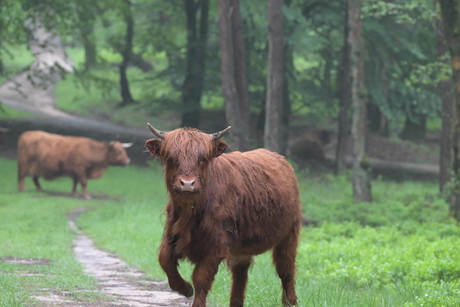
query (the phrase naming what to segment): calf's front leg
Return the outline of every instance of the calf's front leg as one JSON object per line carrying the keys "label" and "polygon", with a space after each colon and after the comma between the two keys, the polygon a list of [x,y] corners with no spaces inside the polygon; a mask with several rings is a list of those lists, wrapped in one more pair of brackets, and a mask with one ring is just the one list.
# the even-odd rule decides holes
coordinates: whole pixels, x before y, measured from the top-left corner
{"label": "calf's front leg", "polygon": [[159,262],[162,268],[167,275],[170,288],[175,291],[187,297],[193,296],[193,288],[190,283],[184,280],[178,271],[178,259],[173,249],[172,244],[165,235],[161,244],[159,251]]}

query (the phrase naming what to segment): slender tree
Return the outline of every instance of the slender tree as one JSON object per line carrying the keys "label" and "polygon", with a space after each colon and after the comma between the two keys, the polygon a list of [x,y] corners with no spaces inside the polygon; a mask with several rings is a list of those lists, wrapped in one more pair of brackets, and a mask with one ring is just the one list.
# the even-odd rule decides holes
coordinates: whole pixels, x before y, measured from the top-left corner
{"label": "slender tree", "polygon": [[119,67],[120,79],[120,88],[122,100],[120,106],[123,107],[127,105],[132,104],[134,100],[131,94],[129,83],[126,72],[128,66],[130,62],[133,51],[134,22],[133,15],[131,9],[132,4],[130,0],[122,0],[122,4],[121,7],[124,20],[126,24],[126,28],[125,41],[123,48],[121,52],[123,58],[121,63]]}
{"label": "slender tree", "polygon": [[460,162],[459,155],[460,127],[460,56],[460,0],[439,0],[447,45],[450,53],[453,79],[453,92],[452,131],[451,145],[452,147],[452,165],[452,180],[453,184],[450,196],[450,213],[458,220],[460,220]]}
{"label": "slender tree", "polygon": [[221,66],[222,91],[225,102],[225,110],[227,121],[232,127],[230,135],[232,144],[239,150],[244,151],[249,149],[249,143],[248,139],[249,129],[249,107],[247,90],[246,73],[246,69],[244,55],[244,44],[239,6],[238,0],[219,0],[219,26],[220,32]]}
{"label": "slender tree", "polygon": [[[187,35],[186,60],[185,77],[182,89],[182,101],[184,111],[182,115],[182,126],[196,127],[200,127],[201,105],[201,99],[204,87],[205,69],[207,45],[208,27],[208,22],[209,0],[196,1],[194,0],[184,0],[184,6],[186,15]],[[199,20],[197,23],[197,15],[200,15]]]}
{"label": "slender tree", "polygon": [[[451,179],[450,171],[451,167],[451,137],[452,115],[452,80],[440,80],[438,83],[438,87],[442,104],[442,130],[440,142],[440,166],[439,187],[441,192],[443,191],[445,186]],[[437,18],[435,20],[436,41],[438,58],[441,63],[448,64],[445,56],[448,52],[444,32],[444,28],[441,19]],[[435,0],[436,4],[439,0]]]}
{"label": "slender tree", "polygon": [[349,137],[350,122],[351,88],[350,63],[350,47],[349,40],[348,13],[346,13],[344,21],[344,37],[343,56],[343,60],[340,72],[340,82],[341,86],[340,101],[340,109],[338,119],[338,136],[336,152],[335,173],[339,174],[343,173],[346,168],[346,150]]}
{"label": "slender tree", "polygon": [[268,25],[269,51],[267,81],[266,112],[264,138],[264,147],[270,150],[283,154],[282,149],[282,127],[283,105],[284,93],[283,95],[284,83],[285,61],[284,54],[284,18],[282,10],[283,0],[268,0]]}
{"label": "slender tree", "polygon": [[78,23],[77,23],[79,31],[83,44],[85,52],[85,61],[84,66],[86,70],[94,66],[97,62],[96,37],[94,33],[94,28],[96,23],[97,7],[96,8],[97,3],[95,3],[89,0],[85,0],[81,1],[76,1],[76,10],[78,18]]}
{"label": "slender tree", "polygon": [[362,34],[362,29],[361,12],[362,0],[348,0],[348,26],[349,30],[348,41],[350,45],[351,98],[352,116],[351,133],[353,145],[353,162],[352,166],[353,176],[353,193],[355,202],[367,201],[368,202],[372,201],[370,181],[368,170],[369,164],[366,158],[366,95],[364,83],[364,44]]}

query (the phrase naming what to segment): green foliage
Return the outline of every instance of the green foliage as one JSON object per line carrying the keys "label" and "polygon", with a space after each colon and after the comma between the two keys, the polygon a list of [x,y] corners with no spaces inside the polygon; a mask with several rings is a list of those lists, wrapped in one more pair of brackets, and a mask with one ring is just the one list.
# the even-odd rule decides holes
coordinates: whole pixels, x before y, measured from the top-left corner
{"label": "green foliage", "polygon": [[367,52],[366,71],[366,85],[370,94],[370,101],[378,106],[383,113],[393,122],[402,116],[408,116],[413,122],[417,122],[421,115],[435,118],[439,115],[440,101],[437,90],[437,82],[450,76],[450,71],[437,59],[435,33],[433,26],[436,13],[434,2],[418,1],[396,1],[391,3],[370,0],[363,5],[364,27],[364,35]]}
{"label": "green foliage", "polygon": [[392,226],[378,228],[362,227],[355,223],[350,224],[336,225],[325,223],[320,229],[310,229],[307,233],[306,244],[302,244],[299,253],[299,262],[311,264],[301,272],[310,278],[314,278],[318,271],[322,272],[321,276],[341,281],[359,287],[396,287],[403,284],[410,285],[428,283],[457,282],[460,273],[457,269],[460,261],[460,256],[456,252],[459,230],[453,226],[447,234],[435,228],[440,225],[434,223],[423,225],[428,229],[422,229],[419,225],[418,234],[408,235]]}
{"label": "green foliage", "polygon": [[419,19],[432,20],[437,16],[436,12],[433,8],[433,2],[422,0],[399,0],[390,2],[379,0],[365,0],[362,10],[363,17],[378,17],[376,18],[391,16],[399,24],[415,24]]}
{"label": "green foliage", "polygon": [[4,105],[0,104],[0,119],[4,119],[21,118],[32,116],[34,114],[27,112],[19,111],[17,110]]}

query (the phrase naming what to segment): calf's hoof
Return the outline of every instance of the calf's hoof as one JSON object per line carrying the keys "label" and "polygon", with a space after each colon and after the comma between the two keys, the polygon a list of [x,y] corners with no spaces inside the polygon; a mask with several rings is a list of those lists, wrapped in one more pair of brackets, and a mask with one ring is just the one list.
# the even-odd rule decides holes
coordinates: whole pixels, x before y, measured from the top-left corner
{"label": "calf's hoof", "polygon": [[187,297],[188,297],[188,298],[193,296],[194,294],[194,290],[191,284],[187,282],[185,289],[186,290],[181,293],[182,294]]}

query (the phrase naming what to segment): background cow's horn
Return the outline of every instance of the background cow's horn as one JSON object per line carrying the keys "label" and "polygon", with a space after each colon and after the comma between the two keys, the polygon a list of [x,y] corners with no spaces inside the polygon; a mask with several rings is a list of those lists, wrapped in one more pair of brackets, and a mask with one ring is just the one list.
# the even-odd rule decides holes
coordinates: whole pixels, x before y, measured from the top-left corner
{"label": "background cow's horn", "polygon": [[131,147],[133,144],[133,142],[128,142],[130,143],[121,143],[122,147],[127,148]]}
{"label": "background cow's horn", "polygon": [[213,138],[213,140],[217,140],[221,138],[231,127],[232,126],[228,126],[227,128],[219,132],[214,133],[212,134]]}
{"label": "background cow's horn", "polygon": [[164,139],[166,133],[155,128],[148,123],[147,124],[154,135],[161,139]]}

